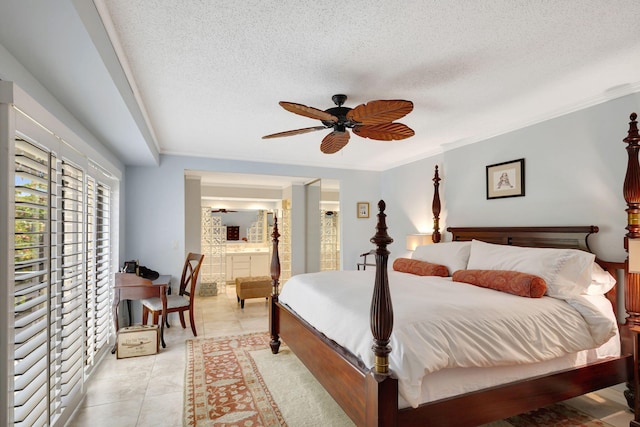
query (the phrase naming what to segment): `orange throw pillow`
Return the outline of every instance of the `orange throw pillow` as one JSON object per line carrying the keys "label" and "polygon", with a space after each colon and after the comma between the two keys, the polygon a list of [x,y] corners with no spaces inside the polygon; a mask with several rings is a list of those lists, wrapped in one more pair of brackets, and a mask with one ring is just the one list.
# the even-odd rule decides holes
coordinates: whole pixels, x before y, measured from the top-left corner
{"label": "orange throw pillow", "polygon": [[413,259],[403,258],[397,258],[393,264],[393,269],[397,271],[423,276],[436,276],[447,277],[449,276],[449,272],[446,266]]}
{"label": "orange throw pillow", "polygon": [[530,274],[515,271],[501,270],[457,270],[452,277],[453,281],[461,282],[509,293],[520,296],[536,298],[540,298],[545,294],[547,287],[545,280],[540,277]]}

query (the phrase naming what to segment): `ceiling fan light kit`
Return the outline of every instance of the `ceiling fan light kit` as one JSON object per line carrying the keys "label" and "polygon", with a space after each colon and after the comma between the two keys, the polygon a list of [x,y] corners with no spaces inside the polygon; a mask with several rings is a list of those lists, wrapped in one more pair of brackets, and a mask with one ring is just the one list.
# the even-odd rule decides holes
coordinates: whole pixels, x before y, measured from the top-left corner
{"label": "ceiling fan light kit", "polygon": [[394,122],[410,113],[413,109],[413,102],[404,100],[376,100],[351,108],[342,106],[348,97],[343,94],[335,94],[332,99],[336,106],[323,111],[315,108],[296,103],[282,101],[278,104],[288,111],[309,118],[320,120],[323,125],[281,132],[263,136],[263,139],[267,139],[297,135],[325,129],[334,129],[322,140],[320,148],[323,153],[330,154],[337,152],[349,143],[350,135],[348,129],[352,129],[354,133],[360,137],[384,141],[399,140],[414,136],[414,131],[404,124]]}

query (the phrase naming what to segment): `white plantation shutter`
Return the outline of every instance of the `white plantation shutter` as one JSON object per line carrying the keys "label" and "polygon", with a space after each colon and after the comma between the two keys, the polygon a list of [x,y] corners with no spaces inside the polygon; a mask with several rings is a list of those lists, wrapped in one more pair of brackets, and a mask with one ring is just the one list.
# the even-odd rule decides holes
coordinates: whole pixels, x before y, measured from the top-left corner
{"label": "white plantation shutter", "polygon": [[95,222],[96,220],[96,252],[95,256],[96,272],[96,296],[92,304],[96,313],[96,351],[99,351],[108,345],[109,334],[114,332],[114,327],[111,314],[111,302],[113,298],[112,288],[110,285],[112,279],[111,268],[112,263],[111,220],[111,198],[112,196],[110,187],[98,182],[97,200]]}
{"label": "white plantation shutter", "polygon": [[15,212],[14,293],[14,423],[18,426],[35,426],[48,424],[49,382],[49,339],[48,328],[49,322],[51,275],[51,250],[55,248],[51,238],[50,220],[52,210],[51,203],[53,182],[56,178],[55,169],[55,158],[45,151],[21,139],[17,139],[15,145]]}
{"label": "white plantation shutter", "polygon": [[60,352],[60,384],[62,401],[75,390],[79,390],[81,386],[83,359],[83,317],[85,310],[84,288],[85,280],[85,267],[84,256],[85,250],[84,237],[85,233],[84,220],[84,174],[82,170],[68,163],[63,161],[62,167],[60,193],[61,192],[58,222],[60,241],[58,246],[59,250],[60,276]]}
{"label": "white plantation shutter", "polygon": [[95,358],[99,351],[107,345],[109,336],[112,331],[111,306],[110,268],[111,262],[110,211],[110,202],[111,192],[108,186],[97,182],[90,176],[87,183],[87,243],[86,322],[86,338],[85,367],[88,373],[96,362]]}
{"label": "white plantation shutter", "polygon": [[96,298],[96,277],[95,254],[95,224],[94,220],[95,210],[95,181],[92,177],[88,177],[87,183],[86,206],[86,282],[85,298],[87,302],[86,306],[85,323],[85,368],[88,373],[96,362],[95,357],[97,351],[96,344],[96,338],[97,316],[94,304],[92,303]]}

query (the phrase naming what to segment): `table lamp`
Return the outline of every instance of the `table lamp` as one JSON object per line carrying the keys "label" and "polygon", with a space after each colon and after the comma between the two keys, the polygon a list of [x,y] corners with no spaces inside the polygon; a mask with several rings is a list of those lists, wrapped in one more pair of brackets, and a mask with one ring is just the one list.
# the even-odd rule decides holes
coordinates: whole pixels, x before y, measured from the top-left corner
{"label": "table lamp", "polygon": [[[411,234],[406,236],[406,249],[410,251],[414,251],[418,246],[427,245],[433,243],[431,234]],[[640,265],[640,260],[639,263]]]}

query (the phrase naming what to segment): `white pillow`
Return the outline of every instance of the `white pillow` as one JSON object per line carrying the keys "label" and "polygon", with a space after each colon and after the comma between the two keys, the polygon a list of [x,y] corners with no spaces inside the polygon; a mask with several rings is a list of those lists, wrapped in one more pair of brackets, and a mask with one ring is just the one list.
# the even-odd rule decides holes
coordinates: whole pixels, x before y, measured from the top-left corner
{"label": "white pillow", "polygon": [[592,266],[592,270],[591,283],[586,290],[585,294],[590,295],[603,295],[610,291],[614,286],[616,284],[616,280],[610,273],[605,270],[598,264],[595,261]]}
{"label": "white pillow", "polygon": [[412,254],[412,259],[424,261],[435,264],[445,265],[449,271],[450,276],[456,271],[466,269],[471,247],[471,242],[466,241],[462,242],[449,242],[418,246]]}
{"label": "white pillow", "polygon": [[473,239],[467,269],[498,270],[512,270],[536,275],[543,278],[547,284],[547,295],[559,298],[564,298],[576,295],[585,294],[592,281],[592,268],[595,258],[594,254],[575,249],[532,248],[492,244]]}

